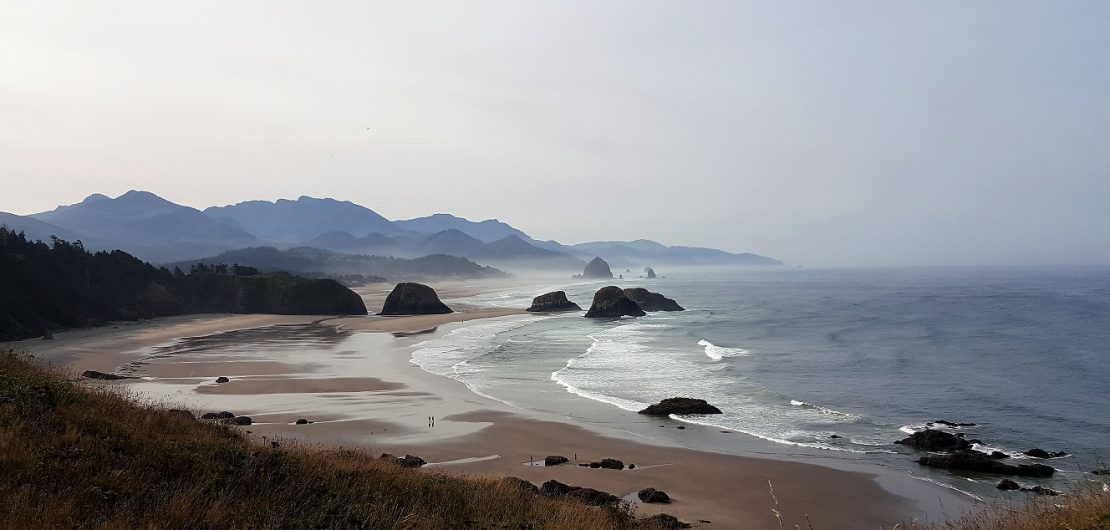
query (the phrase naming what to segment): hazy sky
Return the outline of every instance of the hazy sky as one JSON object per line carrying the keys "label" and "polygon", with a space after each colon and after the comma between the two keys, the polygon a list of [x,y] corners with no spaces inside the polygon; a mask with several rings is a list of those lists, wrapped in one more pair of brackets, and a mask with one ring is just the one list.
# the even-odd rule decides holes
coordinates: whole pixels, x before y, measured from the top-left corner
{"label": "hazy sky", "polygon": [[769,2],[411,2],[64,2],[0,0],[0,210],[27,215],[92,194],[144,189],[198,208],[245,200],[329,196],[361,203],[392,219],[447,212],[475,219],[500,218],[539,238],[569,242],[647,237],[671,244],[693,244],[760,253],[804,265],[1063,263],[1110,263],[1110,1]]}

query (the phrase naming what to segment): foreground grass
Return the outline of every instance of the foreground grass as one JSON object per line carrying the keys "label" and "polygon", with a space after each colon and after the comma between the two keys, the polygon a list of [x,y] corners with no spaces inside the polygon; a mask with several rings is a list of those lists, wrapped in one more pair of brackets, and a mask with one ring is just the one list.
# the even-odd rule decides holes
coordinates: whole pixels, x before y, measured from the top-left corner
{"label": "foreground grass", "polygon": [[628,511],[595,507],[533,495],[494,480],[480,480],[409,470],[379,461],[367,452],[273,448],[250,441],[234,428],[197,421],[189,414],[141,406],[114,391],[89,387],[69,381],[65,374],[10,352],[0,352],[0,528],[382,528],[437,529],[476,528],[567,529],[636,528],[636,522]]}
{"label": "foreground grass", "polygon": [[1110,530],[1110,495],[1099,485],[1080,487],[1063,496],[1034,498],[1021,504],[1004,503],[996,504],[984,510],[950,522],[926,526],[908,525],[904,528],[928,530]]}

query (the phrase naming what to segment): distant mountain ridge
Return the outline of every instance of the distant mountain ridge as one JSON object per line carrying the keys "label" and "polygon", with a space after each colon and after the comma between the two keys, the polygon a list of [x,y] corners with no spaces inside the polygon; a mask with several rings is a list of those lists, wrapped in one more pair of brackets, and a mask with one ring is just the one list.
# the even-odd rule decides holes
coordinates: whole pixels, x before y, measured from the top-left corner
{"label": "distant mountain ridge", "polygon": [[308,247],[339,253],[413,258],[437,254],[456,256],[509,271],[535,269],[570,273],[580,270],[588,259],[599,256],[619,268],[667,265],[782,265],[778,260],[749,253],[731,253],[715,249],[684,246],[667,246],[651,240],[589,242],[572,245],[534,239],[521,230],[496,219],[474,221],[444,213],[393,222],[367,207],[347,201],[303,196],[295,200],[248,201],[226,206],[210,206],[203,211],[174,203],[149,192],[133,190],[114,198],[94,193],[81,202],[28,216],[0,213],[0,225],[27,232],[31,238],[47,240],[51,234],[72,241],[81,240],[89,250],[123,249],[145,260],[162,263],[194,260],[249,247],[271,246],[277,249]]}

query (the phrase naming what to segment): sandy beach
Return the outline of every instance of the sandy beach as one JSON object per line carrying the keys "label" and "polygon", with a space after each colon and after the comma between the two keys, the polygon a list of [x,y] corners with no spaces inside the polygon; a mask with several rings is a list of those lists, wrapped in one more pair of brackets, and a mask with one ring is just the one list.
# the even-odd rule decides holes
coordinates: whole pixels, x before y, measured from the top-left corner
{"label": "sandy beach", "polygon": [[[113,371],[137,378],[113,383],[166,406],[185,406],[197,413],[224,410],[251,417],[255,424],[244,428],[260,438],[281,443],[358,446],[381,452],[418,455],[429,462],[424,471],[520,477],[538,484],[550,480],[599,489],[634,501],[638,489],[652,487],[666,491],[675,502],[668,505],[637,504],[637,514],[668,512],[704,528],[780,528],[770,490],[772,486],[785,527],[843,528],[880,527],[924,515],[938,516],[917,500],[894,494],[870,474],[835,469],[802,462],[734,456],[633,440],[616,432],[605,432],[521,410],[472,392],[461,383],[423,371],[408,361],[413,345],[462,322],[482,318],[515,319],[522,309],[456,307],[454,314],[404,317],[343,317],[252,315],[200,315],[58,333],[53,341],[31,340],[5,344],[75,370]],[[921,482],[919,493],[956,511],[960,500],[940,488]],[[434,285],[445,300],[487,287],[480,284],[443,283]],[[615,458],[637,467],[620,471],[576,466],[604,458]],[[378,307],[388,290],[378,286],[359,290],[371,309]],[[559,466],[529,465],[549,455],[563,455],[572,461]],[[710,435],[710,427],[688,426],[689,436]],[[219,376],[230,378],[229,383],[215,383]],[[295,425],[300,418],[312,423]]]}

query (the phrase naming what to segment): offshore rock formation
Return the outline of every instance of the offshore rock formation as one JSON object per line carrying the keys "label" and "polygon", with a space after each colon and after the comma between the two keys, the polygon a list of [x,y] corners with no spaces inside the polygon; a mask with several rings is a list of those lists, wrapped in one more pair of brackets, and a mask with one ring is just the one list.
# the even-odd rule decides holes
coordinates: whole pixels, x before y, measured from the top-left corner
{"label": "offshore rock formation", "polygon": [[651,312],[660,311],[684,311],[684,308],[679,305],[675,300],[668,298],[659,293],[654,293],[642,288],[627,288],[623,290],[625,296],[635,302],[645,311]]}
{"label": "offshore rock formation", "polygon": [[610,267],[601,257],[596,257],[587,264],[581,276],[586,279],[612,279],[613,277]]}
{"label": "offshore rock formation", "polygon": [[441,302],[433,289],[425,284],[407,283],[398,283],[386,299],[380,315],[407,315],[430,314],[444,314],[454,312]]}
{"label": "offshore rock formation", "polygon": [[591,307],[585,316],[589,318],[618,318],[622,316],[642,316],[647,315],[635,302],[629,299],[619,287],[613,286],[608,286],[600,289],[595,293]]}
{"label": "offshore rock formation", "polygon": [[644,270],[647,279],[653,279],[657,278],[656,274],[653,268],[651,267],[645,267]]}
{"label": "offshore rock formation", "polygon": [[548,312],[571,311],[578,311],[582,308],[574,303],[568,300],[564,291],[557,291],[544,294],[533,299],[532,305],[526,310],[530,312]]}
{"label": "offshore rock formation", "polygon": [[665,416],[673,414],[722,414],[721,410],[701,399],[676,397],[665,399],[638,412],[639,414]]}

